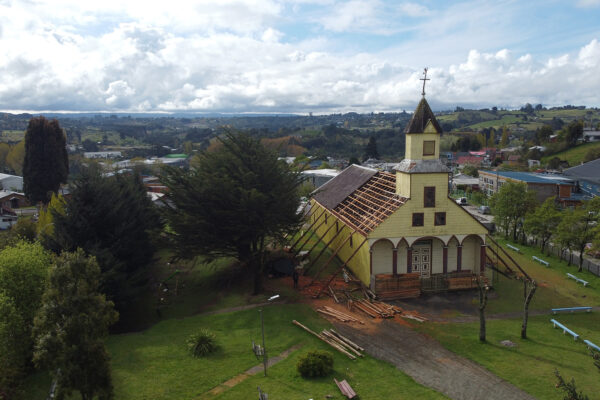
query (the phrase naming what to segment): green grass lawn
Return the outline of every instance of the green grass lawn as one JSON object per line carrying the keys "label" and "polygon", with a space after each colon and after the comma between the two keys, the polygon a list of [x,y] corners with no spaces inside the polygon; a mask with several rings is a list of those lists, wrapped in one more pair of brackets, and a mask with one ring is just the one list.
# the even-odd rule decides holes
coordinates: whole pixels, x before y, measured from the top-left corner
{"label": "green grass lawn", "polygon": [[[167,250],[160,250],[157,255],[157,261],[149,267],[149,281],[145,289],[141,291],[125,310],[121,310],[119,322],[112,330],[116,332],[126,332],[143,330],[164,319],[181,318],[217,309],[264,302],[264,295],[258,296],[252,296],[252,280],[236,264],[234,259],[224,258],[211,261],[199,259],[192,261],[180,261],[167,265],[172,254]],[[167,284],[158,287],[162,281]],[[174,275],[175,270],[180,270],[178,274]]]}
{"label": "green grass lawn", "polygon": [[[562,395],[555,387],[554,369],[558,369],[566,380],[575,379],[578,389],[583,391],[591,398],[596,398],[600,390],[600,371],[593,365],[593,361],[585,345],[580,341],[575,342],[571,336],[565,335],[558,329],[553,329],[549,316],[530,317],[528,327],[528,339],[524,340],[520,338],[521,320],[487,320],[487,343],[483,344],[478,341],[479,323],[426,323],[415,328],[433,337],[450,350],[460,355],[475,361],[502,378],[540,399],[563,399]],[[585,338],[600,344],[600,333],[597,328],[600,324],[600,313],[584,313],[552,316]],[[518,344],[511,349],[500,344],[505,339]]]}
{"label": "green grass lawn", "polygon": [[[128,334],[112,335],[106,343],[112,358],[113,380],[117,399],[145,400],[154,399],[195,399],[209,390],[259,363],[251,350],[251,340],[260,341],[261,334],[258,308],[237,312],[213,315],[200,315],[187,318],[162,321],[146,331]],[[313,380],[306,380],[300,377],[295,368],[298,356],[309,349],[329,347],[290,322],[295,318],[317,331],[330,325],[307,306],[299,304],[273,304],[264,308],[266,343],[270,355],[274,356],[295,345],[303,346],[287,359],[271,368],[267,378],[259,374],[224,392],[217,398],[228,399],[252,398],[256,396],[256,386],[260,385],[273,399],[292,399],[323,398],[328,394],[334,395],[333,399],[343,399],[333,382],[333,377],[347,379],[363,399],[443,399],[441,395],[416,383],[391,365],[368,357],[353,362],[340,353],[335,352],[334,372],[331,377]],[[188,355],[185,343],[186,338],[201,328],[207,328],[216,333],[221,349],[207,358],[196,359]],[[27,398],[44,398],[49,386],[49,380],[46,374],[38,373],[27,382]],[[385,378],[373,379],[376,374]]]}
{"label": "green grass lawn", "polygon": [[[530,310],[550,310],[551,308],[581,306],[600,306],[600,278],[586,271],[578,273],[575,266],[568,266],[566,262],[554,256],[549,256],[540,252],[538,248],[512,243],[500,238],[495,238],[501,245],[538,284],[538,288],[530,305]],[[500,274],[494,282],[493,295],[488,304],[487,312],[491,314],[517,312],[523,311],[523,282],[506,278]],[[585,287],[566,276],[567,271],[588,281],[589,285]],[[546,267],[532,260],[534,255],[550,263],[550,267]],[[506,247],[506,243],[510,243],[520,249],[520,254]]]}
{"label": "green grass lawn", "polygon": [[574,166],[578,165],[583,161],[586,154],[589,150],[594,149],[600,149],[600,142],[593,142],[581,144],[577,146],[548,156],[542,157],[541,162],[546,163],[552,158],[557,157],[562,160],[565,160],[569,162],[569,165]]}

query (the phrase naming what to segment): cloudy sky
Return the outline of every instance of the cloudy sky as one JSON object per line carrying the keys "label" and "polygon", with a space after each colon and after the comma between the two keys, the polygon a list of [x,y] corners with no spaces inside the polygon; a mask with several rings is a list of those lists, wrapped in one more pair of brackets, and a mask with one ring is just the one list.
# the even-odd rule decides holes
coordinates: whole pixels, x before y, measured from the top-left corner
{"label": "cloudy sky", "polygon": [[0,111],[208,112],[301,113],[359,112],[413,110],[419,99],[422,68],[429,67],[427,98],[435,109],[449,109],[457,105],[518,107],[527,102],[551,106],[568,104],[600,106],[600,0],[439,1],[333,0],[100,0],[0,0]]}

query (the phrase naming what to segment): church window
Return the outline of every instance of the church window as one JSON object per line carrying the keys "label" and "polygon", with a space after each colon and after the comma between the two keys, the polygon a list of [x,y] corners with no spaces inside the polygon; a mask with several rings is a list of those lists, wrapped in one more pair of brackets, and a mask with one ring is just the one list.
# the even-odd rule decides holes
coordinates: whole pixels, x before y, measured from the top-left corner
{"label": "church window", "polygon": [[437,225],[435,226],[446,225],[446,213],[444,212],[436,212],[435,215],[434,224]]}
{"label": "church window", "polygon": [[424,207],[435,207],[435,187],[425,187],[424,190]]}
{"label": "church window", "polygon": [[351,235],[349,241],[350,248],[354,247],[353,246],[353,239]]}
{"label": "church window", "polygon": [[424,213],[413,213],[412,216],[412,226],[415,227],[424,226]]}
{"label": "church window", "polygon": [[424,141],[423,144],[423,155],[426,156],[430,156],[435,155],[435,141]]}
{"label": "church window", "polygon": [[335,224],[336,229],[336,233],[339,232],[339,226],[337,220]]}
{"label": "church window", "polygon": [[327,222],[328,218],[328,216],[329,215],[325,214],[325,225],[329,224],[328,223],[328,220]]}

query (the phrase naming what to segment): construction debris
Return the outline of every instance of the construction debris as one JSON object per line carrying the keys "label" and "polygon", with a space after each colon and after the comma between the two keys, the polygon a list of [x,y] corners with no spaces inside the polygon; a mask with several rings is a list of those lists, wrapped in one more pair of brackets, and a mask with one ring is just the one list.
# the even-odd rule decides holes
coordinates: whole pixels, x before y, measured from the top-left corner
{"label": "construction debris", "polygon": [[338,380],[334,378],[334,381],[340,390],[340,391],[343,395],[349,399],[354,399],[357,395],[351,387],[346,380],[338,381]]}
{"label": "construction debris", "polygon": [[324,306],[320,309],[316,309],[316,311],[321,313],[335,318],[342,322],[357,322],[361,324],[365,324],[362,321],[348,314],[339,311],[327,306]]}
{"label": "construction debris", "polygon": [[365,350],[333,330],[324,330],[319,334],[313,331],[296,320],[291,322],[317,337],[335,349],[346,355],[351,359],[354,360],[358,357],[363,357],[361,351]]}

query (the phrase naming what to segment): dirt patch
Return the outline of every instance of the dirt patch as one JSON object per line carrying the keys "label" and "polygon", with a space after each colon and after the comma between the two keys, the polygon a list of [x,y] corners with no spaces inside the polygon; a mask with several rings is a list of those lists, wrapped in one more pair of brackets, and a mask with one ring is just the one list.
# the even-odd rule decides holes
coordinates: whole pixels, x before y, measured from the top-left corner
{"label": "dirt patch", "polygon": [[532,396],[503,380],[476,363],[459,356],[442,347],[438,342],[394,321],[384,320],[375,327],[366,328],[361,325],[355,326],[339,323],[334,323],[336,330],[366,349],[367,353],[374,357],[391,363],[418,382],[439,391],[452,399],[463,400],[478,400],[482,399],[493,400],[520,399],[533,400]]}

